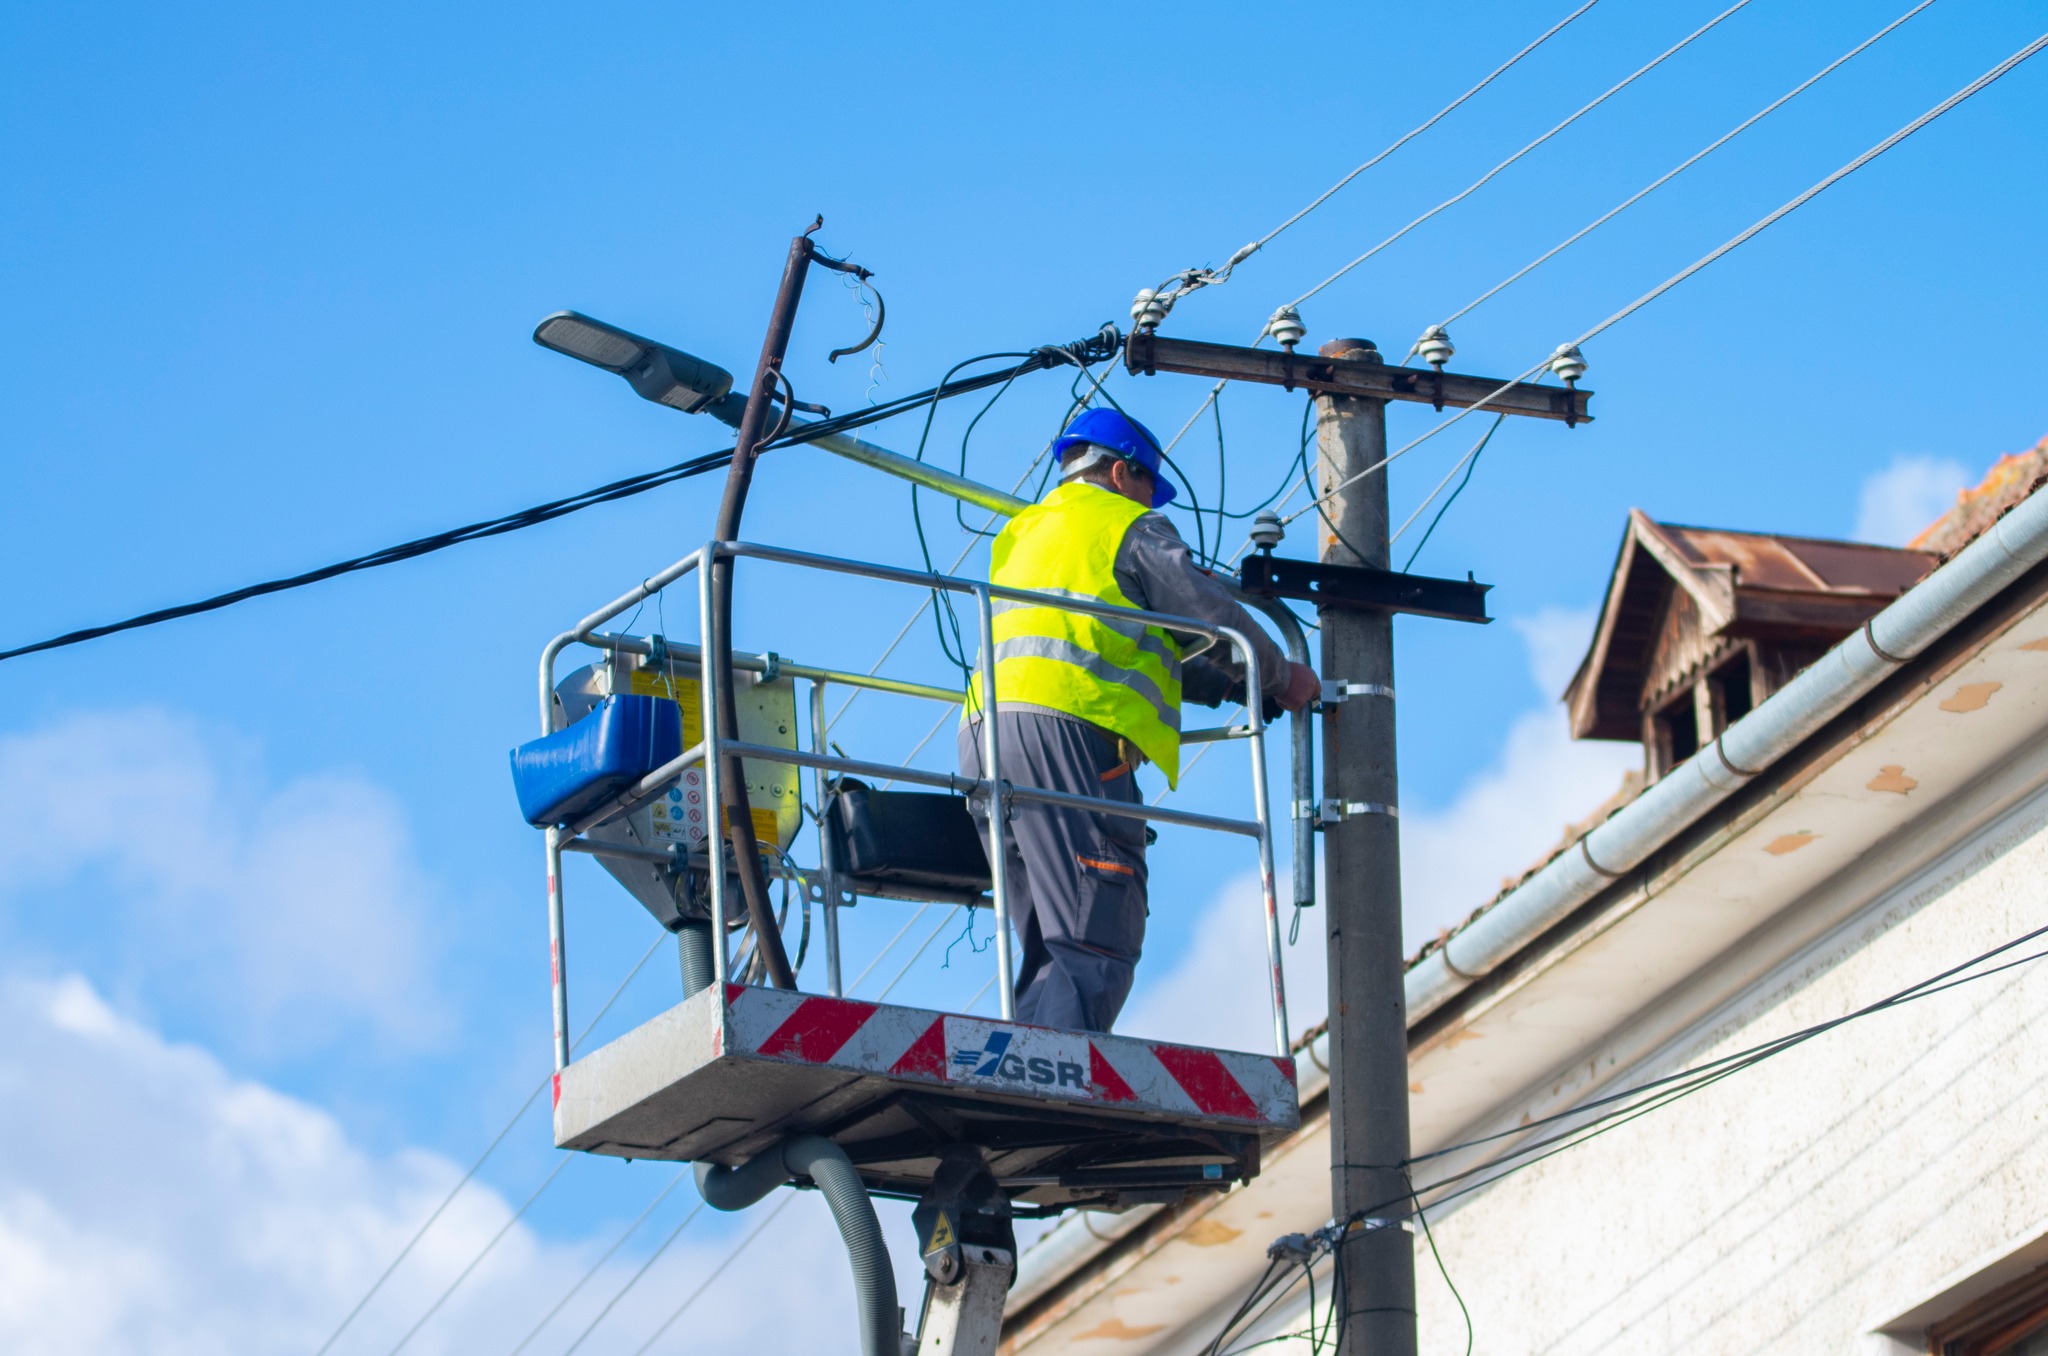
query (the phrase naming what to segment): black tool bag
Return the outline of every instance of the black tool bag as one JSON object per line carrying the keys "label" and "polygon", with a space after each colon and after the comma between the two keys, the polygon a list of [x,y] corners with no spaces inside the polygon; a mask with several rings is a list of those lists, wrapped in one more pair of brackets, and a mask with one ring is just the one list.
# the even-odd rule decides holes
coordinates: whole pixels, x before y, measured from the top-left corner
{"label": "black tool bag", "polygon": [[889,897],[976,903],[991,886],[987,856],[964,798],[949,794],[879,791],[854,778],[842,778],[828,810],[837,869],[859,892]]}

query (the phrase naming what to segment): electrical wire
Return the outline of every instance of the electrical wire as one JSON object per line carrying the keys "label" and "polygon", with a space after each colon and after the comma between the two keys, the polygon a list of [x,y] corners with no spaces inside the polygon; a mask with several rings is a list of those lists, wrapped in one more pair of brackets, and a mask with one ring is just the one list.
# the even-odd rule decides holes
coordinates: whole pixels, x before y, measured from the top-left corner
{"label": "electrical wire", "polygon": [[[1310,1266],[1318,1255],[1332,1255],[1363,1221],[1378,1218],[1384,1227],[1417,1218],[1441,1269],[1444,1265],[1430,1230],[1422,1198],[1431,1195],[1430,1208],[1491,1185],[1516,1172],[1669,1105],[1821,1035],[1852,1022],[2047,958],[2048,950],[2035,951],[1987,969],[1977,967],[2048,935],[2046,926],[2022,934],[1858,1009],[1674,1074],[1515,1127],[1411,1157],[1401,1164],[1408,1189],[1401,1195],[1360,1210],[1309,1235],[1291,1235],[1274,1242],[1267,1254],[1274,1259],[1291,1246]],[[1604,1106],[1608,1110],[1560,1134],[1515,1146],[1500,1158],[1417,1187],[1413,1180],[1413,1166],[1512,1137],[1525,1136]],[[1272,1284],[1275,1265],[1269,1267],[1205,1352],[1218,1352]],[[1336,1266],[1333,1278],[1339,1290],[1332,1303],[1340,1340],[1345,1306],[1341,1293],[1343,1270]],[[1473,1335],[1469,1311],[1445,1268],[1442,1275],[1465,1316],[1469,1352]],[[1398,1207],[1403,1213],[1390,1219],[1382,1213]]]}
{"label": "electrical wire", "polygon": [[[1561,349],[1581,346],[1723,257],[1992,84],[2048,46],[2048,34],[2043,34],[1831,173],[1596,324]],[[1489,406],[1490,402],[1548,366],[1548,357],[1377,462],[1325,491],[1308,505],[1282,520],[1289,523],[1359,480],[1374,473],[1466,417]]]}
{"label": "electrical wire", "polygon": [[1177,276],[1184,286],[1170,295],[1174,300],[1202,287],[1219,285],[1227,281],[1236,267],[1328,201],[1346,186],[1455,111],[1592,8],[1599,0],[1587,0],[1428,118],[1349,171],[1302,208],[1262,236],[1235,252],[1220,270],[1189,270]]}
{"label": "electrical wire", "polygon": [[[1514,1127],[1410,1157],[1404,1168],[1512,1138],[1526,1138],[1493,1160],[1435,1179],[1410,1193],[1416,1198],[1429,1195],[1432,1207],[1485,1187],[1527,1167],[1683,1099],[1842,1026],[2047,958],[2048,949],[2036,951],[1979,971],[1985,963],[2048,935],[2048,926],[2028,931],[1861,1008],[1670,1075]],[[1357,1219],[1410,1202],[1406,1194],[1356,1212]],[[1578,1119],[1597,1109],[1598,1113],[1555,1135],[1526,1139],[1547,1127]]]}
{"label": "electrical wire", "polygon": [[[519,1356],[582,1289],[610,1260],[631,1236],[688,1175],[689,1167],[686,1163],[570,1288],[507,1355]],[[685,1219],[684,1224],[696,1214],[694,1209]]]}
{"label": "electrical wire", "polygon": [[[598,505],[638,495],[728,465],[731,447],[513,513],[423,537],[292,576],[261,582],[197,601],[144,613],[121,621],[81,629],[0,652],[0,662],[221,609],[253,598],[304,587],[346,574],[394,564],[472,541],[522,530]],[[1104,361],[1113,356],[1121,337],[1109,325],[1096,335],[1066,346],[1048,345],[1033,351],[1015,368],[952,382],[881,405],[800,426],[759,447],[758,452],[804,444],[828,435],[875,423],[919,407],[1014,379],[1017,374],[1071,362]]]}
{"label": "electrical wire", "polygon": [[732,1262],[736,1260],[797,1197],[792,1193],[783,1198],[738,1245],[729,1250],[697,1287],[634,1352],[632,1356],[643,1356],[667,1331],[711,1286]]}
{"label": "electrical wire", "polygon": [[213,611],[251,599],[306,586],[351,573],[399,563],[471,541],[533,527],[596,505],[623,499],[722,467],[731,460],[729,448],[513,513],[420,538],[295,575],[249,585],[194,602],[153,610],[121,621],[84,628],[0,652],[0,662]]}
{"label": "electrical wire", "polygon": [[[498,1147],[543,1091],[551,1087],[554,1078],[551,1074],[538,1083],[449,1191],[316,1352],[314,1356],[324,1356],[367,1305]],[[572,1049],[585,1041],[667,937],[659,935],[618,985],[572,1044]]]}
{"label": "electrical wire", "polygon": [[877,997],[877,1001],[887,997],[905,977],[934,941],[950,924],[965,905],[955,905],[950,912],[942,916],[938,923],[900,969],[896,975]]}
{"label": "electrical wire", "polygon": [[888,953],[896,946],[923,915],[933,906],[929,902],[920,906],[905,923],[896,935],[872,958],[868,964],[852,982],[844,987],[843,992],[849,995],[858,987]]}
{"label": "electrical wire", "polygon": [[1922,0],[1917,4],[1853,48],[1649,184],[1446,317],[1436,328],[1444,329],[1646,197],[1814,85],[1933,4],[1936,0]]}
{"label": "electrical wire", "polygon": [[1287,304],[1295,307],[1324,290],[1356,268],[1415,229],[1471,195],[1502,172],[1710,31],[1749,4],[1752,0],[1737,0],[1731,6],[1503,160],[1462,190],[1421,214]]}
{"label": "electrical wire", "polygon": [[[910,634],[923,615],[924,609],[932,605],[933,599],[927,595],[867,671],[869,676],[876,674]],[[1010,492],[1014,495],[1021,491],[1041,464],[1045,462],[1056,439],[1056,434],[1040,450],[1013,484]],[[854,688],[841,703],[838,709],[826,722],[827,732],[838,723],[866,689]],[[949,573],[956,573],[978,543],[978,538],[962,547],[949,569]],[[1093,389],[1088,397],[1075,394],[1061,423],[1062,430],[1083,400],[1093,395]],[[993,525],[1003,515],[992,512],[983,525],[984,530]],[[1113,370],[1095,382],[1095,390],[1099,390]],[[1080,375],[1090,375],[1085,365],[1077,363],[1081,368]]]}
{"label": "electrical wire", "polygon": [[1451,1278],[1435,1239],[1425,1211],[1415,1190],[1412,1175],[1404,1168],[1414,1209],[1414,1216],[1421,1225],[1427,1243],[1443,1280],[1459,1308],[1466,1331],[1465,1356],[1472,1356],[1475,1339],[1475,1330],[1469,1309]]}
{"label": "electrical wire", "polygon": [[[965,653],[966,647],[959,620],[949,595],[936,587],[930,590],[930,602],[934,603],[933,618],[942,654],[965,676],[971,674],[971,664]],[[927,573],[938,574],[922,520],[918,485],[913,481],[909,488],[911,512],[919,551]],[[938,405],[937,399],[929,402],[914,457],[921,464],[924,460]],[[1020,356],[1012,353],[990,353],[970,358],[954,365],[942,380],[938,389],[942,389],[962,367],[998,358]],[[1009,382],[1005,379],[1001,390],[1007,390]]]}
{"label": "electrical wire", "polygon": [[1390,546],[1400,538],[1450,481],[1463,468],[1463,476],[1430,522],[1421,539],[1410,553],[1402,568],[1404,574],[1409,571],[1438,526],[1470,481],[1481,455],[1504,422],[1506,414],[1498,414],[1493,423],[1431,493],[1389,538]]}
{"label": "electrical wire", "polygon": [[554,1167],[523,1203],[507,1219],[499,1229],[389,1351],[389,1356],[396,1356],[459,1288],[555,1180],[571,1160],[571,1155],[564,1153],[557,1161]]}
{"label": "electrical wire", "polygon": [[571,1356],[596,1329],[625,1295],[633,1289],[665,1251],[704,1210],[706,1203],[700,1200],[669,1233],[603,1307],[565,1351],[562,1356]]}

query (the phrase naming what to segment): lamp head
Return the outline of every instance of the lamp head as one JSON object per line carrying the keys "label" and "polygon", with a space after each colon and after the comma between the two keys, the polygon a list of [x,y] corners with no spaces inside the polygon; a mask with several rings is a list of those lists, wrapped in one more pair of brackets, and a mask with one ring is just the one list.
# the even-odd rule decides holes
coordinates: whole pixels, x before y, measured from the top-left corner
{"label": "lamp head", "polygon": [[730,392],[734,377],[714,364],[567,309],[548,316],[535,328],[535,343],[624,377],[642,398],[689,413],[698,413]]}

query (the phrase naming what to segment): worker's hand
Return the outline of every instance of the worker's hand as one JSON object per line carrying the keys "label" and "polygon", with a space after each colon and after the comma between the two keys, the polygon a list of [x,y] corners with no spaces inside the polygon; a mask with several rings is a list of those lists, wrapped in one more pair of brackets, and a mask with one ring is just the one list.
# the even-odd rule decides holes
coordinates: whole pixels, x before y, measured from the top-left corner
{"label": "worker's hand", "polygon": [[1317,699],[1321,690],[1320,680],[1314,670],[1305,664],[1290,663],[1287,685],[1277,698],[1280,705],[1290,712],[1300,712]]}

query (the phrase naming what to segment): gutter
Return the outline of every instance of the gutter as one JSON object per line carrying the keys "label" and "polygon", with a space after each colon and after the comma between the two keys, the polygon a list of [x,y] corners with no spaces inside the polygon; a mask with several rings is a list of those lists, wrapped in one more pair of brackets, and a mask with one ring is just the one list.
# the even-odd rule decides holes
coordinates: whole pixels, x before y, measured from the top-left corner
{"label": "gutter", "polygon": [[1713,741],[1488,909],[1476,916],[1407,971],[1404,987],[1409,1025],[1414,1026],[1508,961],[1544,933],[1639,865],[1677,833],[1741,789],[2043,559],[2048,559],[2048,493],[2022,501],[1996,524]]}
{"label": "gutter", "polygon": [[[1780,760],[2048,556],[2048,493],[2023,500],[1979,537],[1692,757],[1407,969],[1404,996],[1411,1030],[1519,953]],[[1007,1311],[1016,1315],[1166,1210],[1150,1205],[1118,1215],[1086,1211],[1069,1216],[1023,1254]],[[1303,1106],[1327,1088],[1327,1031],[1306,1045],[1297,1082]]]}

